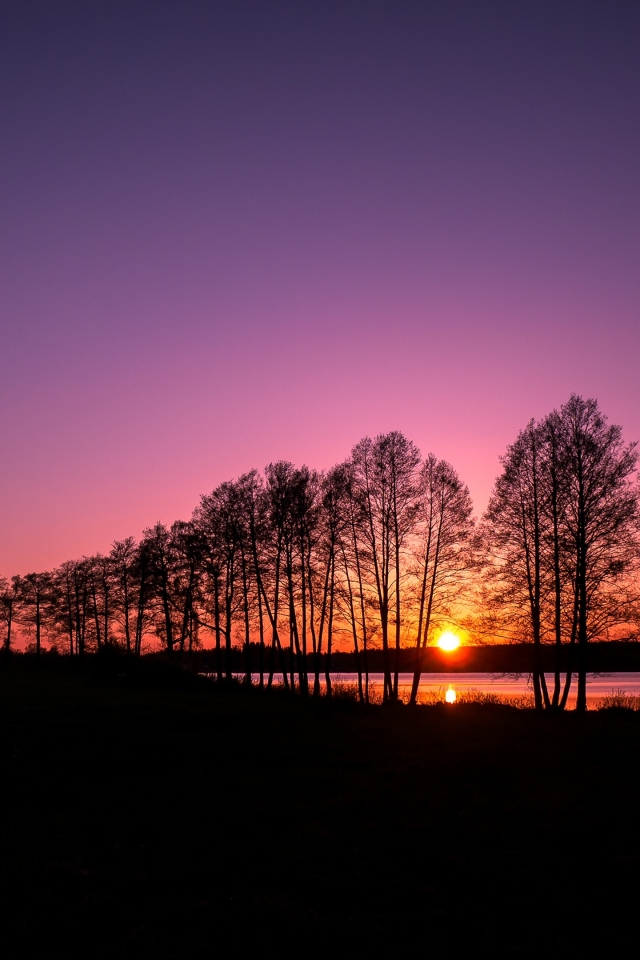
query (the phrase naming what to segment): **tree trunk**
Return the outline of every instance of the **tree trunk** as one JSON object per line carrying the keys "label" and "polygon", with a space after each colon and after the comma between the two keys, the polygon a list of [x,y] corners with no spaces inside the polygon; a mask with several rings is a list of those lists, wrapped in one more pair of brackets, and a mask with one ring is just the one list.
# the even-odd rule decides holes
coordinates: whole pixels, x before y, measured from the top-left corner
{"label": "tree trunk", "polygon": [[364,696],[362,680],[362,673],[357,633],[357,625],[351,580],[349,574],[348,565],[344,548],[342,548],[342,553],[348,592],[350,618],[352,626],[352,631],[358,681],[358,693],[360,703],[364,702]]}
{"label": "tree trunk", "polygon": [[245,635],[245,654],[246,676],[245,681],[248,687],[252,685],[251,662],[250,631],[249,606],[249,590],[246,559],[244,549],[241,549],[242,584],[243,586],[243,604]]}
{"label": "tree trunk", "polygon": [[418,624],[416,648],[416,665],[414,669],[414,673],[410,698],[410,705],[416,705],[421,677],[421,663],[422,651],[427,645],[431,616],[432,604],[434,595],[440,542],[443,520],[443,511],[441,507],[436,543],[435,554],[433,559],[431,575],[431,581],[425,621],[423,621],[425,606],[427,584],[429,580],[429,569],[431,558],[432,525],[433,523],[432,508],[429,512],[427,541],[425,553],[425,561],[422,580]]}
{"label": "tree trunk", "polygon": [[35,624],[36,628],[36,657],[39,658],[41,650],[41,620],[40,603],[41,603],[39,591],[36,589],[36,620]]}
{"label": "tree trunk", "polygon": [[333,546],[331,543],[327,563],[323,593],[320,622],[317,647],[314,665],[314,688],[313,693],[316,697],[320,696],[321,689],[320,680],[320,664],[321,652],[329,593],[329,587],[333,557]]}
{"label": "tree trunk", "polygon": [[331,673],[332,633],[333,625],[334,601],[335,575],[335,553],[333,553],[331,567],[330,595],[329,596],[329,610],[327,636],[327,650],[325,674],[326,686],[326,697],[332,696]]}
{"label": "tree trunk", "polygon": [[10,596],[7,603],[7,630],[4,643],[4,662],[7,666],[11,650],[11,637],[12,629],[13,607],[13,600]]}
{"label": "tree trunk", "polygon": [[579,600],[578,615],[578,633],[577,637],[578,651],[578,682],[576,706],[576,712],[587,712],[587,644],[588,640],[587,619],[587,548],[584,483],[582,458],[578,450],[577,465],[578,493],[578,523],[577,527],[578,537],[577,552],[579,576],[577,584]]}
{"label": "tree trunk", "polygon": [[217,572],[214,576],[214,617],[216,652],[216,674],[217,682],[221,683],[223,678],[221,656],[221,624],[219,594],[219,576]]}
{"label": "tree trunk", "polygon": [[125,641],[125,646],[127,655],[131,654],[130,621],[129,623],[130,609],[127,569],[125,564],[123,568],[123,610]]}
{"label": "tree trunk", "polygon": [[264,657],[265,653],[264,632],[264,622],[263,617],[262,598],[259,589],[257,592],[258,611],[259,623],[259,686],[260,690],[264,690]]}

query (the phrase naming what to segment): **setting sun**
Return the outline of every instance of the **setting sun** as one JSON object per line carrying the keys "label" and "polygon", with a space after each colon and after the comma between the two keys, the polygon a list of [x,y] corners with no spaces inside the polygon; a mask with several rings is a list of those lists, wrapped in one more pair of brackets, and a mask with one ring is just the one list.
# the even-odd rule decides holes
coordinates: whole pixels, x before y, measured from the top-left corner
{"label": "setting sun", "polygon": [[460,640],[458,636],[451,631],[447,631],[442,634],[439,639],[437,644],[440,649],[446,651],[452,651],[456,649],[460,646]]}
{"label": "setting sun", "polygon": [[455,689],[450,685],[446,692],[445,697],[445,702],[450,704],[455,703],[457,698]]}

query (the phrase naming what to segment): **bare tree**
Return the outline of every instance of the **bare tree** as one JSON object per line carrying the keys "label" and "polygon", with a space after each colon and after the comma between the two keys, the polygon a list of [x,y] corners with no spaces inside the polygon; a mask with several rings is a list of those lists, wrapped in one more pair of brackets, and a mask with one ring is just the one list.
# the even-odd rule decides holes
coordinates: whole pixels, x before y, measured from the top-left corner
{"label": "bare tree", "polygon": [[[574,649],[577,657],[577,710],[586,711],[587,641],[631,619],[629,576],[637,566],[640,520],[635,472],[637,457],[634,444],[624,445],[620,427],[608,425],[595,400],[584,400],[574,394],[559,411],[555,411],[538,424],[531,422],[507,452],[485,516],[484,531],[489,557],[488,568],[493,606],[518,634],[533,640],[533,676],[535,701],[537,708],[565,709],[574,673]],[[556,651],[553,690],[550,696],[542,663],[542,644],[554,643]],[[567,648],[567,667],[563,684],[561,680],[561,653]]]}
{"label": "bare tree", "polygon": [[358,671],[359,694],[365,702],[369,703],[369,682],[368,649],[369,641],[372,631],[369,627],[366,609],[367,604],[363,571],[367,563],[366,549],[360,540],[359,531],[363,521],[361,504],[357,495],[357,485],[352,462],[348,462],[342,466],[345,487],[343,497],[345,526],[341,546],[345,572],[349,617],[351,622],[354,641],[354,650],[358,645],[358,630],[360,630],[364,684],[363,689],[359,666]]}
{"label": "bare tree", "polygon": [[[320,491],[318,535],[315,544],[315,564],[309,563],[309,584],[314,584],[315,588],[309,592],[312,599],[312,630],[314,650],[314,697],[320,694],[320,662],[323,640],[326,634],[325,683],[327,697],[332,695],[331,672],[331,662],[336,604],[337,568],[341,555],[344,561],[343,540],[347,520],[346,507],[348,467],[338,464],[321,479]],[[314,610],[319,611],[319,620],[316,627]]]}
{"label": "bare tree", "polygon": [[417,562],[415,572],[419,598],[416,637],[417,656],[410,699],[411,705],[416,703],[421,674],[420,651],[426,647],[432,625],[438,617],[451,616],[452,603],[459,600],[462,586],[472,566],[471,543],[474,528],[471,497],[467,488],[450,465],[430,454],[426,459],[420,471],[420,493],[414,556]]}
{"label": "bare tree", "polygon": [[161,523],[157,523],[154,527],[145,529],[141,545],[148,562],[149,575],[158,609],[156,619],[156,631],[163,640],[167,654],[172,657],[174,650],[176,627],[174,620],[174,604],[172,594],[172,582],[174,559],[173,544],[170,531]]}
{"label": "bare tree", "polygon": [[277,654],[280,658],[284,686],[288,691],[289,683],[285,667],[278,626],[281,574],[283,547],[279,518],[280,502],[278,471],[272,467],[266,469],[267,485],[255,469],[238,480],[242,485],[244,506],[257,593],[260,652],[260,685],[263,685],[264,629],[264,616],[265,612],[271,628],[271,652],[268,685],[272,685]]}
{"label": "bare tree", "polygon": [[[291,689],[295,689],[295,663],[301,664],[300,638],[295,608],[296,592],[294,584],[294,556],[297,545],[295,507],[298,485],[303,481],[292,463],[282,461],[268,465],[265,471],[266,479],[265,491],[266,525],[262,531],[270,533],[275,549],[272,559],[270,574],[272,585],[271,618],[274,640],[281,647],[278,615],[283,587],[287,601],[287,613],[289,640],[289,682]],[[304,673],[301,686],[307,692]]]}
{"label": "bare tree", "polygon": [[14,607],[16,599],[16,591],[15,584],[8,581],[5,577],[0,577],[0,621],[5,625],[5,636],[3,642],[3,662],[7,663],[11,651],[12,631],[14,612]]}
{"label": "bare tree", "polygon": [[191,653],[197,633],[197,617],[195,609],[202,566],[201,560],[202,546],[200,532],[192,522],[176,521],[171,528],[172,557],[171,588],[170,599],[178,618],[179,633],[177,640],[180,658],[184,653],[186,642],[188,646],[188,652]]}
{"label": "bare tree", "polygon": [[15,594],[15,603],[12,617],[22,626],[26,626],[29,630],[33,629],[35,638],[35,653],[38,658],[41,653],[41,649],[43,629],[48,622],[48,610],[47,605],[50,597],[51,583],[51,573],[30,573],[23,576],[16,576],[12,578],[12,583]]}
{"label": "bare tree", "polygon": [[133,537],[129,537],[124,540],[114,542],[109,556],[113,579],[115,617],[121,629],[126,653],[130,656],[134,651],[135,641],[132,637],[132,621],[136,605],[136,586],[139,591],[136,575],[136,569],[138,557],[137,547]]}
{"label": "bare tree", "polygon": [[[202,497],[200,504],[194,513],[194,524],[203,539],[203,548],[210,570],[213,575],[215,632],[219,660],[220,636],[224,636],[225,664],[224,675],[227,681],[231,680],[232,674],[231,654],[234,618],[237,604],[237,591],[241,577],[240,544],[243,535],[238,486],[232,482],[225,482],[217,487],[211,494]],[[220,664],[218,664],[218,678],[221,679]]]}
{"label": "bare tree", "polygon": [[110,629],[111,623],[112,565],[109,557],[99,554],[86,560],[86,568],[96,647],[98,651],[104,646],[109,646],[111,642]]}
{"label": "bare tree", "polygon": [[494,586],[493,601],[495,606],[530,633],[534,651],[532,674],[536,709],[549,706],[549,697],[542,665],[542,604],[547,585],[542,576],[548,571],[548,564],[542,564],[543,522],[542,512],[543,488],[541,447],[543,443],[540,429],[532,420],[502,458],[503,472],[496,482],[485,516],[485,535],[493,562],[490,568]]}
{"label": "bare tree", "polygon": [[638,533],[640,529],[640,515],[637,485],[634,481],[637,461],[636,444],[623,444],[621,427],[609,424],[595,402],[573,395],[560,411],[559,421],[566,506],[564,520],[567,537],[575,556],[575,577],[577,604],[578,683],[576,709],[586,711],[587,643],[596,633],[597,614],[608,608],[611,622],[625,620],[625,612],[618,609],[619,587],[626,573],[633,568],[638,558]]}
{"label": "bare tree", "polygon": [[[359,533],[366,546],[380,621],[383,651],[384,677],[384,700],[397,700],[402,618],[401,602],[403,569],[403,550],[406,541],[414,526],[418,505],[417,469],[420,459],[418,449],[399,432],[395,431],[372,440],[366,437],[354,447],[351,456],[359,501],[361,521]],[[395,626],[393,672],[390,654],[390,629]],[[395,622],[391,622],[392,606]]]}

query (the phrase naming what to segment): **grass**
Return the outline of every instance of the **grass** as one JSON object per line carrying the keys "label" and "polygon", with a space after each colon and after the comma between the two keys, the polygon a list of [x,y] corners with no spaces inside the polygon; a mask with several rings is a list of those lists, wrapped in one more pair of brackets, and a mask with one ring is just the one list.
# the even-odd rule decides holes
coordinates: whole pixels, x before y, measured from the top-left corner
{"label": "grass", "polygon": [[123,688],[101,684],[85,676],[24,672],[0,674],[0,721],[2,725],[2,821],[3,942],[26,956],[38,952],[127,957],[386,955],[464,956],[489,953],[507,957],[571,956],[582,950],[606,955],[637,945],[636,910],[640,856],[640,714],[628,710],[545,717],[496,702],[362,709],[344,695],[333,704],[292,702],[283,695],[257,696],[238,690]]}
{"label": "grass", "polygon": [[596,709],[600,711],[613,710],[640,711],[640,697],[628,694],[622,690],[617,690],[603,697],[597,704]]}

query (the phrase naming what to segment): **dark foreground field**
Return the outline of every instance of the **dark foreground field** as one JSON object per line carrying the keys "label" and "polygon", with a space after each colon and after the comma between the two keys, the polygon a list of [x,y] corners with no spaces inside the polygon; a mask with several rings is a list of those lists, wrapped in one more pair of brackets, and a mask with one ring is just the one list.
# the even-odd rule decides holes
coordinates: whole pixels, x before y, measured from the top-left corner
{"label": "dark foreground field", "polygon": [[2,741],[2,950],[14,943],[13,952],[154,957],[227,956],[294,957],[417,953],[422,956],[569,956],[637,949],[640,846],[640,714],[541,717],[500,707],[466,706],[360,710],[348,705],[306,705],[281,698],[204,690],[116,689],[80,676],[10,671],[0,674]]}

